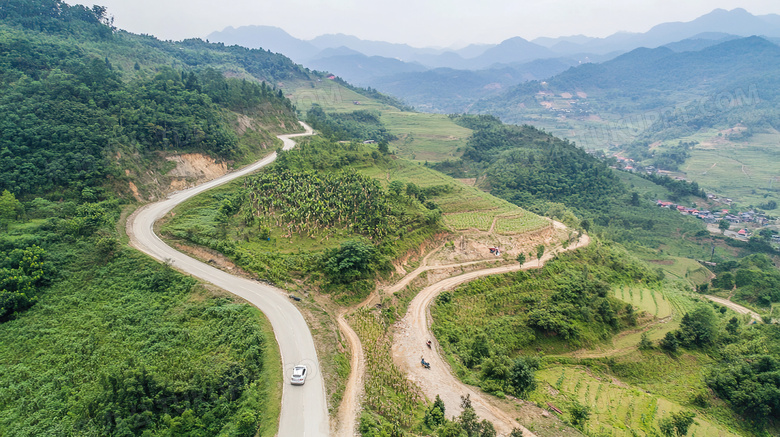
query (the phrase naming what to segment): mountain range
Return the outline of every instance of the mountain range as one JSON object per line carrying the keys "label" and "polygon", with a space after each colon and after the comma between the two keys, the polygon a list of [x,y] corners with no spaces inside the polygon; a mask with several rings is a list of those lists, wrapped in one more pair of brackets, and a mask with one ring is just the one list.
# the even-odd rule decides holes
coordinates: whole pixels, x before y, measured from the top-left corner
{"label": "mountain range", "polygon": [[566,36],[554,38],[542,37],[529,41],[517,36],[496,44],[474,44],[458,49],[447,49],[427,47],[415,47],[405,44],[363,40],[355,36],[340,34],[325,34],[310,40],[297,39],[278,27],[266,26],[243,26],[238,28],[228,27],[221,31],[212,32],[207,38],[211,41],[254,48],[262,48],[283,54],[308,67],[315,60],[321,60],[330,57],[328,50],[346,48],[369,57],[380,57],[393,58],[406,63],[417,63],[427,68],[484,69],[497,63],[505,64],[565,56],[585,57],[595,55],[612,57],[639,47],[653,48],[691,38],[710,40],[718,39],[724,35],[745,36],[757,35],[773,38],[780,38],[780,14],[753,15],[744,9],[738,8],[730,11],[717,9],[690,22],[673,22],[658,24],[645,33],[619,32],[604,38],[595,38],[582,35]]}
{"label": "mountain range", "polygon": [[546,79],[577,65],[608,61],[640,47],[653,49],[663,46],[674,52],[696,51],[741,37],[760,35],[773,42],[780,41],[780,14],[754,15],[743,9],[726,10],[717,9],[690,22],[662,23],[643,33],[620,32],[604,38],[596,38],[580,35],[551,38],[543,37],[529,41],[518,36],[495,44],[473,44],[456,50],[426,47],[420,48],[404,44],[365,40],[346,34],[327,34],[308,40],[297,39],[278,27],[256,26],[230,27],[210,34],[207,40],[252,48],[261,48],[280,53],[311,69],[330,72],[356,85],[374,88],[397,97],[421,110],[433,112],[464,112],[478,99],[497,95],[518,84],[528,81]]}

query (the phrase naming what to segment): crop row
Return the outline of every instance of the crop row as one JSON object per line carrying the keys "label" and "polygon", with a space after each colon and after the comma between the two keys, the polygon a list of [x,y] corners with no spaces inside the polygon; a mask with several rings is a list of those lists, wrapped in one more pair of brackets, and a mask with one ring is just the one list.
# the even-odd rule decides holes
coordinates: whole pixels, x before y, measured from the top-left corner
{"label": "crop row", "polygon": [[521,233],[533,231],[550,225],[549,220],[531,213],[525,213],[521,215],[509,217],[498,217],[496,223],[495,230],[497,233],[504,234]]}
{"label": "crop row", "polygon": [[483,231],[488,231],[492,225],[495,213],[489,212],[466,212],[468,213],[449,214],[444,216],[445,223],[447,224],[456,230],[477,229]]}

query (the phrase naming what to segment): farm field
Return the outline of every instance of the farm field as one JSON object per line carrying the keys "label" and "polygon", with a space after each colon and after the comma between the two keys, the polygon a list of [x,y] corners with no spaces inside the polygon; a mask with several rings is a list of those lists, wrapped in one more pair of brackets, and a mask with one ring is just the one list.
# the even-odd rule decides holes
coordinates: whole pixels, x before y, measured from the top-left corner
{"label": "farm field", "polygon": [[636,254],[642,259],[646,261],[655,267],[662,270],[666,275],[682,281],[692,287],[708,282],[713,275],[711,271],[695,260],[693,259],[678,257],[665,257],[661,258],[640,254]]}
{"label": "farm field", "polygon": [[466,146],[468,138],[471,134],[471,130],[460,126],[451,121],[446,115],[393,111],[387,111],[382,113],[382,120],[387,126],[389,132],[399,138],[391,144],[399,156],[416,161],[430,161],[435,162],[459,158]]}
{"label": "farm field", "polygon": [[[671,413],[684,410],[679,404],[628,385],[607,375],[597,375],[588,368],[577,366],[552,366],[537,372],[537,378],[540,382],[540,386],[532,396],[532,400],[545,404],[549,402],[566,412],[574,399],[591,408],[591,417],[585,425],[586,432],[591,435],[627,436],[638,435],[657,435],[657,422]],[[718,436],[734,436],[738,435],[698,412],[688,435],[701,437]]]}
{"label": "farm field", "polygon": [[745,141],[732,141],[719,137],[713,132],[711,137],[702,140],[691,152],[691,157],[679,168],[684,171],[687,179],[698,182],[702,186],[721,196],[733,198],[739,205],[758,205],[772,199],[780,199],[780,169],[777,165],[777,157],[780,152],[780,134],[776,133],[755,134]]}
{"label": "farm field", "polygon": [[471,130],[460,126],[451,121],[447,115],[412,112],[403,112],[392,106],[365,97],[332,81],[325,79],[320,82],[312,83],[289,83],[284,90],[295,106],[301,118],[305,118],[306,111],[314,104],[320,105],[325,112],[350,112],[358,110],[375,110],[381,112],[381,119],[389,132],[398,138],[390,144],[396,155],[411,160],[423,162],[427,161],[436,162],[459,157],[465,148]]}
{"label": "farm field", "polygon": [[360,169],[361,172],[378,179],[385,185],[391,181],[398,180],[406,183],[413,182],[422,189],[439,186],[447,186],[451,188],[431,197],[442,210],[444,223],[455,231],[474,229],[486,232],[490,230],[494,220],[497,218],[495,231],[499,233],[512,234],[534,231],[550,225],[549,220],[526,211],[521,208],[506,201],[495,197],[474,187],[466,185],[448,176],[420,164],[398,158],[384,167],[371,167]]}
{"label": "farm field", "polygon": [[374,100],[365,97],[331,80],[324,79],[320,82],[291,82],[283,85],[282,90],[291,101],[302,119],[313,104],[319,104],[325,112],[349,112],[357,110],[397,110],[395,108]]}

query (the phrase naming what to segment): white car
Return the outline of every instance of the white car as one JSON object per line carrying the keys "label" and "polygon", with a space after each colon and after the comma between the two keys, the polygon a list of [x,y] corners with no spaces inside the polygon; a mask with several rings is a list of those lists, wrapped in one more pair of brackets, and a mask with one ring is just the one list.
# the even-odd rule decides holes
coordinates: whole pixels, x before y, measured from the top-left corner
{"label": "white car", "polygon": [[307,367],[304,365],[298,365],[294,367],[291,379],[291,385],[304,385],[307,373]]}

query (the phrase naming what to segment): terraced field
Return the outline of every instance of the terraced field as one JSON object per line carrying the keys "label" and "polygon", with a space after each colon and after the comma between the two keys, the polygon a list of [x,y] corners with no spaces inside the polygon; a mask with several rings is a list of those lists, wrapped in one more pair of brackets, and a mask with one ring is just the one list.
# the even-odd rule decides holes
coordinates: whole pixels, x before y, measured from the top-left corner
{"label": "terraced field", "polygon": [[496,219],[495,232],[502,234],[518,234],[542,228],[549,225],[549,221],[533,214],[527,213],[515,216],[501,216]]}
{"label": "terraced field", "polygon": [[615,297],[625,302],[630,303],[641,311],[644,311],[658,318],[664,318],[672,315],[673,310],[672,305],[667,298],[663,291],[659,290],[651,289],[640,287],[632,287],[624,286],[613,290]]}
{"label": "terraced field", "polygon": [[[628,386],[608,376],[597,376],[586,368],[566,366],[553,366],[537,372],[537,378],[541,383],[535,394],[537,402],[549,402],[562,410],[566,413],[571,404],[571,399],[577,399],[583,404],[591,407],[591,417],[585,426],[588,435],[627,436],[638,435],[658,435],[657,425],[659,420],[672,413],[683,409],[680,405],[663,398],[652,395],[633,387]],[[698,414],[688,435],[700,437],[721,436],[736,436],[736,434]]]}
{"label": "terraced field", "polygon": [[449,187],[431,198],[442,209],[444,223],[455,231],[474,229],[485,232],[489,231],[495,222],[494,232],[502,234],[516,234],[538,230],[551,225],[549,220],[531,213],[504,200],[493,197],[475,187],[466,185],[448,176],[420,164],[401,159],[382,167],[375,166],[361,169],[361,172],[377,179],[386,185],[396,180],[406,183],[412,182],[423,189],[431,187]]}
{"label": "terraced field", "polygon": [[487,212],[467,212],[463,213],[457,213],[445,215],[444,218],[446,223],[455,230],[461,230],[476,229],[482,231],[489,231],[493,223],[495,217],[495,213]]}

